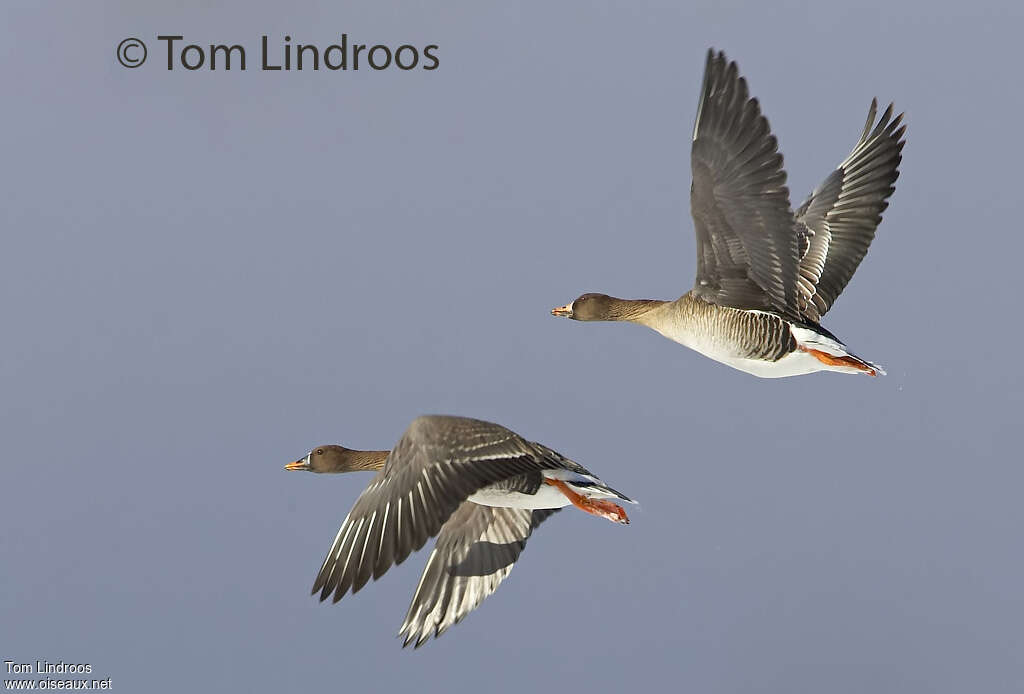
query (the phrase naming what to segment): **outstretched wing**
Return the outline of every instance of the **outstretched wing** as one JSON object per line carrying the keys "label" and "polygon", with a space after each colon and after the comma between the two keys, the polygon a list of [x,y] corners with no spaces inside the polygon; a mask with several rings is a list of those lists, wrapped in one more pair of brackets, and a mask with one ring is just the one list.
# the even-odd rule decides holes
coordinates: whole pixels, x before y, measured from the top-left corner
{"label": "outstretched wing", "polygon": [[693,135],[691,158],[692,171],[691,208],[697,239],[697,274],[694,293],[717,304],[744,309],[770,309],[796,316],[800,241],[791,211],[782,154],[756,99],[750,98],[745,78],[740,76],[735,62],[727,62],[724,53],[709,51]]}
{"label": "outstretched wing", "polygon": [[371,577],[378,578],[394,564],[399,564],[439,531],[452,514],[471,494],[488,485],[528,472],[561,467],[560,461],[552,459],[510,430],[492,423],[457,417],[426,416],[415,419],[390,454],[384,468],[360,496],[344,521],[311,589],[324,601],[333,591],[335,603],[350,589],[356,593]]}
{"label": "outstretched wing", "polygon": [[801,277],[812,290],[800,306],[800,311],[806,320],[816,323],[825,315],[850,280],[867,251],[898,177],[906,126],[901,124],[903,113],[892,119],[893,107],[891,103],[876,124],[877,101],[873,99],[862,135],[851,153],[825,180],[797,210],[796,220],[814,233],[809,239],[808,249],[800,264]]}
{"label": "outstretched wing", "polygon": [[495,590],[508,575],[534,529],[559,509],[533,510],[482,506],[468,501],[462,504],[443,526],[423,573],[399,633],[406,645],[413,643],[419,648],[432,634],[437,637],[461,620]]}

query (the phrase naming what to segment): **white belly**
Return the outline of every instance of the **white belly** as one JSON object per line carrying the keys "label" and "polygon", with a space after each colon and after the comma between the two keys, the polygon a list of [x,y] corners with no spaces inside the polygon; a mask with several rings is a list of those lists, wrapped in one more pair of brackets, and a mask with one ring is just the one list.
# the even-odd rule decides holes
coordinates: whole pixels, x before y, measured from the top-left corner
{"label": "white belly", "polygon": [[806,352],[795,351],[774,362],[762,360],[738,357],[710,339],[701,340],[685,333],[668,330],[656,330],[662,335],[699,353],[715,361],[761,378],[779,378],[806,374],[826,369],[825,365]]}
{"label": "white belly", "polygon": [[[739,370],[761,378],[780,378],[806,374],[826,370],[856,372],[854,368],[828,366],[806,352],[797,350],[776,361],[752,359],[736,356],[734,351],[725,346],[714,336],[692,334],[681,321],[662,321],[658,326],[650,326],[662,336],[687,347],[713,360]],[[815,343],[814,347],[833,354],[845,354],[842,345],[803,328],[793,327],[794,334],[801,344],[813,334],[818,340],[827,341],[828,345]]]}
{"label": "white belly", "polygon": [[554,486],[542,484],[537,493],[532,495],[487,487],[479,490],[468,498],[469,501],[485,506],[526,509],[540,509],[561,508],[570,504],[570,500]]}
{"label": "white belly", "polygon": [[[830,368],[807,352],[795,351],[774,362],[770,361],[730,357],[720,358],[710,355],[706,355],[724,364],[761,378],[779,378],[806,374],[829,369]],[[856,370],[850,368],[851,373]]]}

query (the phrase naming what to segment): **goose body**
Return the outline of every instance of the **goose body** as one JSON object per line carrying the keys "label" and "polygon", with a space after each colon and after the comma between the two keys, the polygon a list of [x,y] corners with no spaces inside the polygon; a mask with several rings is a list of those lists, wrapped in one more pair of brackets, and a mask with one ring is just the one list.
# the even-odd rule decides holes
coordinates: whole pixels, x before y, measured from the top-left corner
{"label": "goose body", "polygon": [[[776,378],[807,374],[825,369],[851,373],[864,372],[867,368],[883,374],[881,367],[854,356],[836,338],[819,327],[796,323],[774,312],[751,309],[743,310],[713,304],[688,293],[676,301],[664,303],[638,318],[636,322],[651,328],[663,336],[718,362],[762,378]],[[853,363],[825,364],[814,351]]]}
{"label": "goose body", "polygon": [[898,174],[905,127],[890,105],[876,122],[877,103],[872,101],[862,136],[850,154],[795,212],[791,209],[782,157],[757,100],[749,97],[747,85],[734,62],[727,62],[724,54],[709,51],[693,134],[691,208],[697,239],[697,277],[694,288],[675,301],[627,300],[588,292],[551,314],[586,321],[625,321],[641,324],[716,361],[763,378],[784,377],[824,370],[875,375],[885,371],[854,354],[819,322],[848,283],[868,249]]}
{"label": "goose body", "polygon": [[530,442],[500,425],[469,418],[431,415],[415,419],[391,451],[356,451],[339,446],[320,446],[311,450],[305,457],[287,465],[286,469],[320,472],[379,471],[346,516],[314,582],[313,593],[319,592],[321,601],[332,595],[335,602],[380,576],[436,535],[437,539],[400,631],[405,643],[419,646],[432,634],[437,637],[479,605],[507,576],[534,529],[558,509],[571,504],[591,514],[624,524],[630,522],[623,508],[607,499],[633,503],[577,463],[538,443]]}

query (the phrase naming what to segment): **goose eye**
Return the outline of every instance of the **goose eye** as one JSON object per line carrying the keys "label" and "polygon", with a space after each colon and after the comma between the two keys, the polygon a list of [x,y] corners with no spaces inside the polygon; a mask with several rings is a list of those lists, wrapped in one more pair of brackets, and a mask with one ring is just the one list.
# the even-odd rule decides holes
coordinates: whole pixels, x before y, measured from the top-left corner
{"label": "goose eye", "polygon": [[323,453],[323,449],[318,449],[316,452],[317,455],[322,455]]}

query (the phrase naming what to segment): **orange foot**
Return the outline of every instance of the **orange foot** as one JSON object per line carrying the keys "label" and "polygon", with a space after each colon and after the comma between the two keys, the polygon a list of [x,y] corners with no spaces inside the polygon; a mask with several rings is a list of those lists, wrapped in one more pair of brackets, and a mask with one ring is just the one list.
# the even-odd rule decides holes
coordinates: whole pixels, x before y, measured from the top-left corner
{"label": "orange foot", "polygon": [[826,365],[851,367],[855,368],[872,376],[877,376],[877,371],[869,365],[856,358],[849,356],[835,356],[819,350],[800,345],[799,344],[798,349],[810,354],[815,358]]}
{"label": "orange foot", "polygon": [[625,511],[621,506],[605,500],[588,498],[574,491],[564,482],[560,480],[545,479],[546,483],[559,489],[570,501],[576,507],[590,514],[605,518],[611,521],[622,524],[629,524],[629,520]]}

